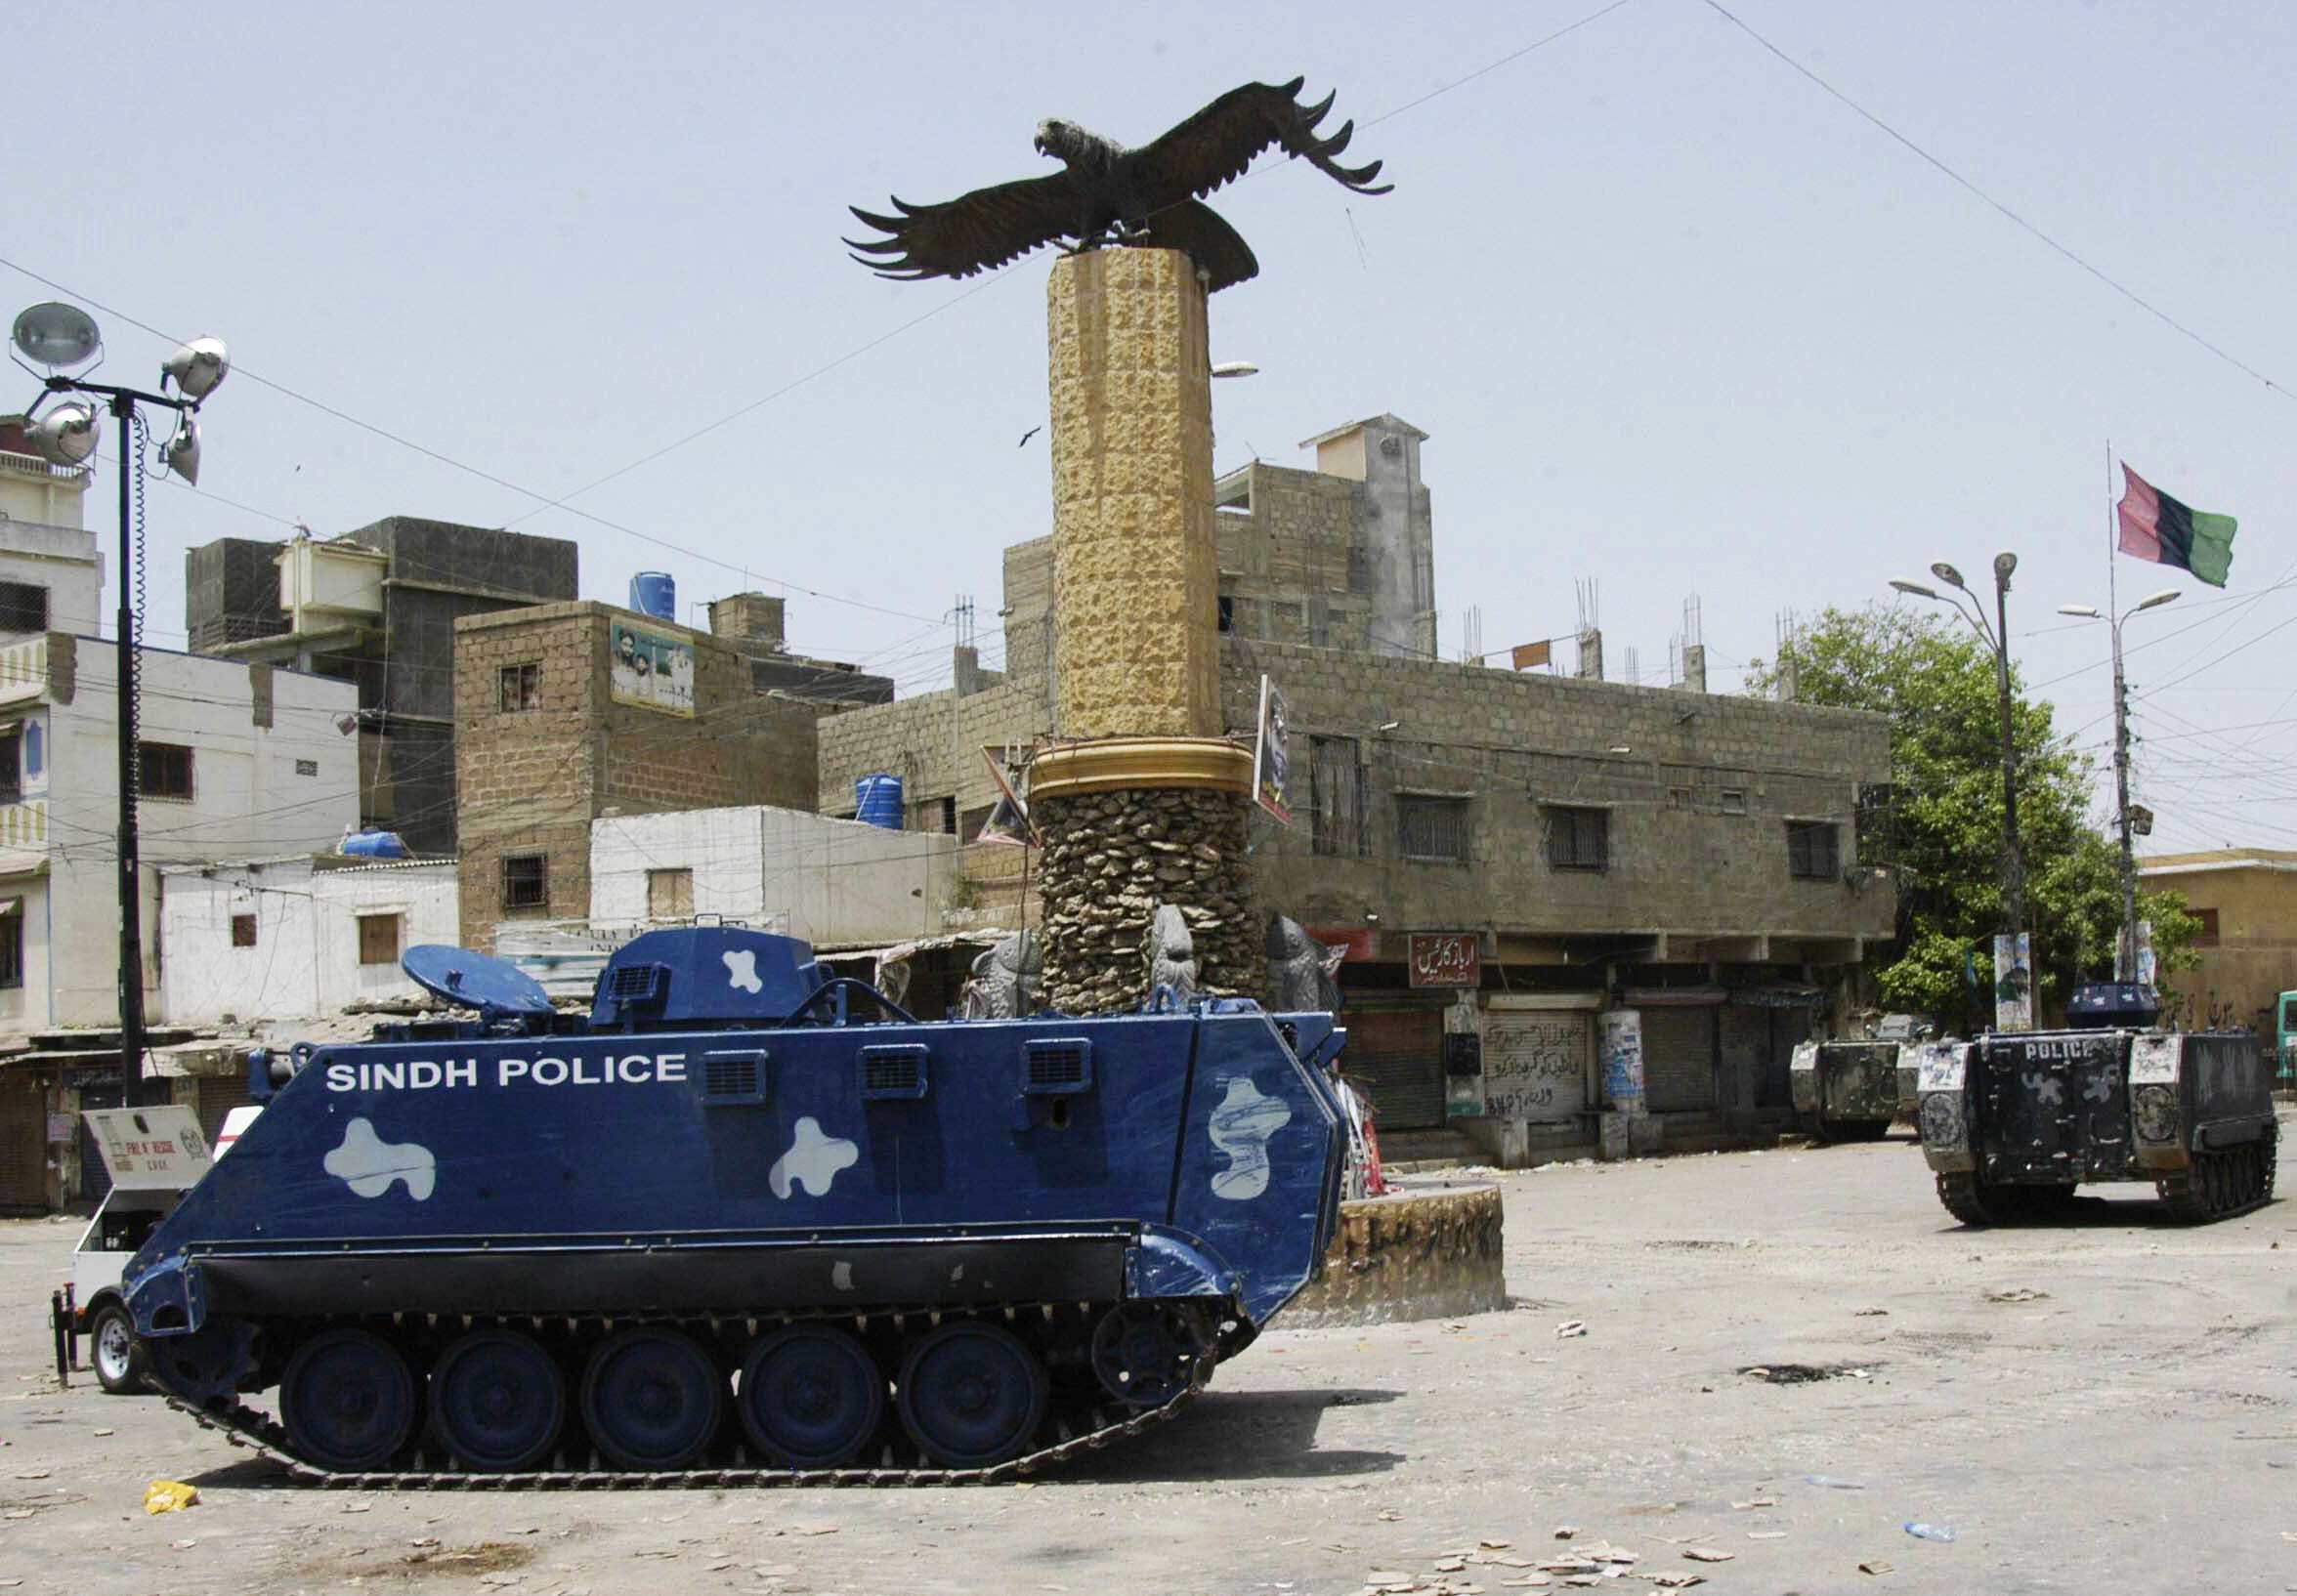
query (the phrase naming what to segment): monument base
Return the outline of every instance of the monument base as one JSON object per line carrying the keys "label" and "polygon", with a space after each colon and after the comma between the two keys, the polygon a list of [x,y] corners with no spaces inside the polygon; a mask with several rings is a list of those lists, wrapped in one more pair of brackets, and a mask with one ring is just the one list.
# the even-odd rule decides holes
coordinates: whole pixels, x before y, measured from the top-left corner
{"label": "monument base", "polygon": [[1345,1202],[1322,1278],[1306,1286],[1273,1323],[1280,1329],[1355,1325],[1452,1317],[1505,1309],[1507,1296],[1503,1268],[1503,1208],[1500,1190],[1490,1183],[1409,1183],[1381,1197]]}
{"label": "monument base", "polygon": [[1262,996],[1266,978],[1264,933],[1252,903],[1245,852],[1249,812],[1249,756],[1225,740],[1207,738],[1127,738],[1060,745],[1040,753],[1032,768],[1032,814],[1044,838],[1042,868],[1044,997],[1055,1009],[1083,1016],[1137,1009],[1152,990],[1146,942],[1159,903],[1177,907],[1191,937],[1198,991],[1210,995]]}

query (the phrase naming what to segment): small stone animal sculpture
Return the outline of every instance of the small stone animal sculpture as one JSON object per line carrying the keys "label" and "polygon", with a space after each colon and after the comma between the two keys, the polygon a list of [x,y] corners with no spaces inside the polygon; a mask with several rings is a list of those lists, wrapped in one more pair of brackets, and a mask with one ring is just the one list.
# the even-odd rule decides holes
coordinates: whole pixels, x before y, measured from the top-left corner
{"label": "small stone animal sculpture", "polygon": [[1156,906],[1144,942],[1147,991],[1153,993],[1159,986],[1170,988],[1178,1002],[1185,1005],[1197,996],[1198,967],[1194,954],[1193,939],[1179,906],[1162,903]]}
{"label": "small stone animal sculpture", "polygon": [[949,202],[915,206],[893,197],[891,215],[852,208],[855,217],[887,236],[868,241],[845,240],[859,261],[886,277],[913,280],[936,276],[964,277],[1004,264],[1046,244],[1067,238],[1076,253],[1107,243],[1179,249],[1190,256],[1211,293],[1252,278],[1259,269],[1250,246],[1201,197],[1244,175],[1256,155],[1273,145],[1316,167],[1355,193],[1387,193],[1393,185],[1374,185],[1382,162],[1349,168],[1334,160],[1352,139],[1352,120],[1325,138],[1316,131],[1336,97],[1306,106],[1297,100],[1304,78],[1280,86],[1253,82],[1226,93],[1145,147],[1133,149],[1059,118],[1038,124],[1034,148],[1065,163],[1061,173],[980,189]]}
{"label": "small stone animal sculpture", "polygon": [[961,1016],[967,1019],[1015,1019],[1034,1014],[1040,1006],[1042,976],[1042,952],[1035,934],[1024,931],[1003,939],[976,958],[971,979],[964,986],[961,1001]]}
{"label": "small stone animal sculpture", "polygon": [[1279,914],[1271,914],[1264,947],[1268,961],[1270,1005],[1276,1012],[1333,1011],[1339,1007],[1337,972],[1345,952],[1313,940],[1297,922]]}

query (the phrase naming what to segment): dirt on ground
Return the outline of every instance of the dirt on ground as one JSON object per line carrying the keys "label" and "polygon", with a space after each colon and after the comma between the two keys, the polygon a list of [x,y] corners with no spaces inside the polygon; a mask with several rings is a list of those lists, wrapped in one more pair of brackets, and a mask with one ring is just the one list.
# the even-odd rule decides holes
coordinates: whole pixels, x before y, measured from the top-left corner
{"label": "dirt on ground", "polygon": [[[2109,1187],[2056,1228],[1966,1231],[1938,1208],[1918,1150],[1902,1142],[1550,1168],[1506,1176],[1510,1310],[1464,1319],[1356,1330],[1269,1331],[1186,1412],[1129,1445],[1025,1486],[917,1490],[350,1493],[305,1489],[147,1398],[107,1398],[85,1376],[59,1392],[50,1368],[46,1298],[64,1274],[75,1223],[0,1224],[0,1593],[1325,1593],[1700,1588],[1703,1593],[2297,1592],[2297,1202],[2200,1229],[2173,1225],[2145,1186]],[[162,1478],[196,1486],[196,1506],[147,1516],[146,1487]],[[2297,1194],[2297,1137],[2284,1127],[2281,1188]]]}

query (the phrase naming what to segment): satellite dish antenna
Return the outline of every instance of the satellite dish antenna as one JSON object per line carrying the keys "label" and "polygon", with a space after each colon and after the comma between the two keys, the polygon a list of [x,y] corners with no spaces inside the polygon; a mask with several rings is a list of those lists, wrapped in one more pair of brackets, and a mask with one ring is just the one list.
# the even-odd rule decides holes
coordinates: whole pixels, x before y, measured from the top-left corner
{"label": "satellite dish antenna", "polygon": [[91,358],[101,347],[101,334],[94,319],[79,308],[59,302],[47,302],[27,308],[15,319],[11,342],[27,359],[54,369],[81,364]]}
{"label": "satellite dish antenna", "polygon": [[479,1010],[483,1021],[508,1016],[526,1019],[548,1018],[554,1011],[549,994],[535,979],[506,961],[483,952],[441,945],[421,945],[408,948],[401,960],[404,972],[424,988],[451,1005]]}

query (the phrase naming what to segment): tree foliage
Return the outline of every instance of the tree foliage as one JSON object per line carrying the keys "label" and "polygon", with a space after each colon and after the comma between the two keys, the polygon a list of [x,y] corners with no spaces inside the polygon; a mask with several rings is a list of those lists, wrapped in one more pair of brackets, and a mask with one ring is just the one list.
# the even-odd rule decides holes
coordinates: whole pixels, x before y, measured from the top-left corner
{"label": "tree foliage", "polygon": [[[1966,1031],[1990,1018],[1992,938],[2004,928],[2003,858],[2004,811],[1997,673],[1991,651],[1948,617],[1873,606],[1858,611],[1830,609],[1772,664],[1750,667],[1748,691],[1769,693],[1790,665],[1802,701],[1874,711],[1892,718],[1893,803],[1858,841],[1861,862],[1891,868],[1897,888],[1896,941],[1888,961],[1871,966],[1881,1002]],[[2013,669],[2012,713],[2025,901],[2039,1008],[2059,1009],[2075,984],[2110,978],[2121,908],[2117,848],[2087,819],[2096,774],[2093,761],[2055,730],[2051,705],[2027,699]],[[2153,923],[2155,948],[2166,967],[2189,964],[2197,924],[2175,894],[2142,895],[2139,912]]]}

